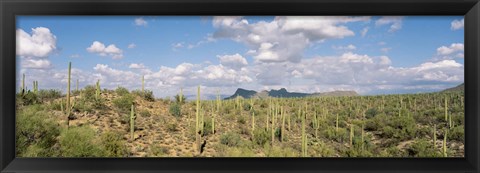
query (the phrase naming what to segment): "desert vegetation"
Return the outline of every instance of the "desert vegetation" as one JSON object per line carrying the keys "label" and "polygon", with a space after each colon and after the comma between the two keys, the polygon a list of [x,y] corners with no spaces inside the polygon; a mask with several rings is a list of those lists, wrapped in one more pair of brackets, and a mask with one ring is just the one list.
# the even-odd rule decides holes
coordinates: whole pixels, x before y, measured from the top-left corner
{"label": "desert vegetation", "polygon": [[67,93],[63,93],[57,89],[44,89],[38,88],[39,81],[33,81],[33,90],[26,90],[27,76],[23,75],[21,88],[16,96],[17,117],[16,126],[16,141],[17,156],[22,157],[464,157],[464,90],[450,90],[443,92],[408,94],[364,96],[333,96],[244,98],[240,96],[222,99],[219,94],[215,100],[205,100],[201,98],[201,88],[197,88],[197,99],[188,101],[181,90],[173,99],[156,99],[152,92],[143,87],[146,81],[143,77],[137,81],[142,83],[142,89],[131,91],[121,86],[113,90],[102,88],[100,79],[83,88],[78,87],[78,79],[74,90],[70,85],[74,79],[70,78],[71,63],[69,69]]}

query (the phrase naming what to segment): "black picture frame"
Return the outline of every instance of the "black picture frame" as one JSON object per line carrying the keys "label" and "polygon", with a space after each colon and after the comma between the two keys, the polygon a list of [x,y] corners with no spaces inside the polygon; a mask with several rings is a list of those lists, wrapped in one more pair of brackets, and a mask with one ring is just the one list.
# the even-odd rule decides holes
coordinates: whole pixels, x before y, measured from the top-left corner
{"label": "black picture frame", "polygon": [[[1,173],[14,172],[433,172],[447,172],[478,173],[480,168],[480,144],[479,93],[480,43],[480,4],[478,0],[202,0],[86,0],[0,0],[0,42],[0,169]],[[294,158],[161,158],[155,159],[147,158],[15,158],[15,74],[16,70],[15,59],[15,33],[16,29],[15,20],[15,15],[465,15],[465,158]]]}

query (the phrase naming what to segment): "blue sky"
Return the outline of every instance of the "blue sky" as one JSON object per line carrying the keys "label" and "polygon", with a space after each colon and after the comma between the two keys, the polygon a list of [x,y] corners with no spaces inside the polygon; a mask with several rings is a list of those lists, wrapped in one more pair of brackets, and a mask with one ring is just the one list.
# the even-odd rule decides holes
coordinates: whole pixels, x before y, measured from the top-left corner
{"label": "blue sky", "polygon": [[303,92],[321,92],[339,90],[354,90],[361,94],[402,93],[411,93],[435,91],[454,86],[463,82],[463,45],[464,41],[463,16],[344,16],[278,17],[272,16],[222,17],[200,16],[25,16],[18,16],[17,21],[17,84],[20,84],[20,75],[25,72],[28,81],[38,80],[40,88],[55,88],[64,90],[66,83],[66,68],[71,61],[73,69],[72,80],[80,79],[80,87],[93,84],[99,78],[104,87],[113,89],[120,85],[131,89],[139,89],[141,85],[141,76],[145,76],[147,82],[146,88],[152,90],[157,97],[172,96],[182,87],[187,94],[194,94],[195,87],[201,85],[206,97],[219,91],[223,94],[230,95],[239,87],[258,91],[263,90],[286,88],[290,91]]}

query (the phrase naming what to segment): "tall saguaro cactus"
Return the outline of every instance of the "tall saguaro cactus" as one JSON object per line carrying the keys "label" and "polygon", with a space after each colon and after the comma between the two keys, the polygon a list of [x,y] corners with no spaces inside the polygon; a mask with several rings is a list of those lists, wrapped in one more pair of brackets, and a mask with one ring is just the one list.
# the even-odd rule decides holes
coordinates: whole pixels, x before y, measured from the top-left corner
{"label": "tall saguaro cactus", "polygon": [[305,126],[306,116],[305,112],[304,114],[301,115],[302,121],[302,156],[305,157],[307,156],[307,138]]}
{"label": "tall saguaro cactus", "polygon": [[436,124],[434,124],[433,131],[433,146],[436,150],[436,141],[437,137],[436,132]]}
{"label": "tall saguaro cactus", "polygon": [[26,90],[25,85],[25,75],[23,72],[22,84],[21,93],[22,97],[24,95]]}
{"label": "tall saguaro cactus", "polygon": [[447,157],[447,144],[446,146],[447,138],[447,132],[449,131],[445,130],[444,138],[443,143],[443,156],[446,157]]}
{"label": "tall saguaro cactus", "polygon": [[130,128],[131,140],[133,143],[134,139],[134,121],[136,117],[135,112],[134,106],[132,103],[131,107],[130,120]]}
{"label": "tall saguaro cactus", "polygon": [[446,95],[445,97],[445,103],[444,107],[445,115],[445,120],[447,123],[448,119],[448,104],[447,106],[448,102],[448,99]]}
{"label": "tall saguaro cactus", "polygon": [[99,100],[100,98],[100,80],[97,80],[96,87],[96,91],[95,96],[96,100]]}
{"label": "tall saguaro cactus", "polygon": [[199,129],[200,107],[200,87],[199,85],[197,89],[197,93],[196,110],[196,129],[195,133],[196,137],[196,142],[198,153],[202,152],[201,151],[200,133]]}
{"label": "tall saguaro cactus", "polygon": [[71,62],[69,62],[68,73],[67,91],[66,100],[66,107],[67,111],[66,109],[67,115],[67,127],[69,126],[69,122],[70,110],[71,109],[70,104],[70,89],[71,73]]}

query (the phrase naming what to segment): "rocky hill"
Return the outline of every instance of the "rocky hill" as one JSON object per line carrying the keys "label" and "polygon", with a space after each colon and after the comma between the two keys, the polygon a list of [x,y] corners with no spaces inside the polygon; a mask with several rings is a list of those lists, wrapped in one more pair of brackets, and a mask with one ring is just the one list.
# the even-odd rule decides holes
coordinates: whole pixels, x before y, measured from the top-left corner
{"label": "rocky hill", "polygon": [[313,97],[334,96],[358,96],[358,94],[354,91],[334,91],[330,92],[314,93],[305,93],[293,92],[289,92],[284,88],[282,88],[278,90],[274,90],[266,91],[266,90],[259,92],[257,92],[253,90],[248,90],[240,88],[238,88],[236,92],[231,96],[224,99],[232,99],[238,96],[240,96],[244,98],[265,98],[270,97],[283,98],[304,97]]}
{"label": "rocky hill", "polygon": [[464,84],[463,82],[462,84],[458,85],[458,86],[446,89],[441,92],[453,92],[460,91],[464,91],[464,87],[465,89]]}

